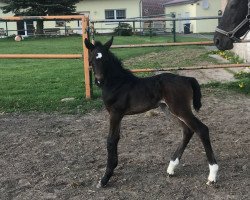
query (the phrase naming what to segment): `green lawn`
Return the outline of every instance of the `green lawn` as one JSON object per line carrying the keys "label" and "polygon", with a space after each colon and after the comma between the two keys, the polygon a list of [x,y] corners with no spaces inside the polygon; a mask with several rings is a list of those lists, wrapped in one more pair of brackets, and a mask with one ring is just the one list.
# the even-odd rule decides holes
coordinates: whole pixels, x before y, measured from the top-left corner
{"label": "green lawn", "polygon": [[[74,113],[84,113],[93,109],[97,109],[101,107],[102,103],[100,99],[100,90],[94,86],[94,95],[91,101],[85,100],[84,86],[83,65],[82,60],[66,60],[48,59],[44,60],[24,59],[14,59],[10,60],[4,59],[0,59],[0,112],[25,112],[32,111],[47,112]],[[208,62],[212,62],[203,47],[195,46],[187,47],[154,47],[148,48],[118,49],[112,50],[116,55],[124,61],[126,67],[133,68],[166,67],[191,66],[204,61]],[[11,53],[82,53],[82,42],[81,37],[73,37],[43,38],[30,38],[26,39],[21,42],[15,42],[13,38],[5,39],[0,39],[0,54]],[[172,42],[172,36],[151,37],[143,37],[133,36],[131,37],[115,37],[114,44],[157,43],[168,42]],[[197,41],[197,38],[178,37],[177,41]],[[97,36],[96,39],[104,42],[111,38],[108,36]],[[152,54],[161,52],[163,58],[155,58],[151,59]],[[76,100],[69,102],[61,102],[62,98],[72,97]],[[191,51],[195,52],[197,57],[192,57],[187,53]],[[140,62],[137,61],[138,56],[145,56]],[[176,55],[182,55],[177,57]]]}

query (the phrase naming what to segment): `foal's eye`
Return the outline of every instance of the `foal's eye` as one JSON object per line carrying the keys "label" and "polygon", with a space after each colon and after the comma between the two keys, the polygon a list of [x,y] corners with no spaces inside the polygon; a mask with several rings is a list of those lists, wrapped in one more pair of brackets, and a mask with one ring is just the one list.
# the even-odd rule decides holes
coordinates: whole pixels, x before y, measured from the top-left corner
{"label": "foal's eye", "polygon": [[97,59],[101,59],[102,57],[102,53],[97,53],[96,58]]}

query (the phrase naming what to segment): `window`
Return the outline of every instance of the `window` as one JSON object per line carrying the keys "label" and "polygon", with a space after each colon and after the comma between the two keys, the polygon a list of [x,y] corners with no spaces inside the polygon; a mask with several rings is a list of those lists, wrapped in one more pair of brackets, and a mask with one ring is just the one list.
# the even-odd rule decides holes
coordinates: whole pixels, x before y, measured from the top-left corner
{"label": "window", "polygon": [[124,9],[120,9],[118,10],[105,10],[105,19],[125,19],[126,17],[126,10]]}
{"label": "window", "polygon": [[106,10],[105,13],[105,19],[115,19],[115,14],[114,16],[115,11],[114,13],[115,10]]}
{"label": "window", "polygon": [[116,10],[116,19],[125,19],[126,17],[126,15],[125,10]]}
{"label": "window", "polygon": [[55,26],[58,27],[64,27],[66,24],[66,22],[64,21],[55,21]]}

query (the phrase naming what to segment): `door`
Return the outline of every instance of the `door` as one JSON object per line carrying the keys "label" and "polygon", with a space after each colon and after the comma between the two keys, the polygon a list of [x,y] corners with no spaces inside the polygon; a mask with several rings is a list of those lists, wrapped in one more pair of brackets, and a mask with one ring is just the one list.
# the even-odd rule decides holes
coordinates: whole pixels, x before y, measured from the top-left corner
{"label": "door", "polygon": [[[178,22],[178,31],[176,32],[181,33],[183,32],[183,28],[182,23],[183,25],[182,21],[178,21],[177,24]],[[178,14],[178,18],[181,18],[183,16],[180,14]]]}
{"label": "door", "polygon": [[35,28],[34,27],[33,20],[29,20],[24,23],[26,23],[27,35],[33,35],[34,33]]}
{"label": "door", "polygon": [[25,25],[24,27],[24,21],[17,21],[17,34],[20,35],[25,35],[25,27],[24,29]]}

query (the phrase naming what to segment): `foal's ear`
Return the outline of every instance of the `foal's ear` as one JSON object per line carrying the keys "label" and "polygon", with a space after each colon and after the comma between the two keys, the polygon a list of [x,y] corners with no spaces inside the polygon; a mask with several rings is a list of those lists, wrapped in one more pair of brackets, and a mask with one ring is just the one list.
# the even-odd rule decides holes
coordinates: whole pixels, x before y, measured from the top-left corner
{"label": "foal's ear", "polygon": [[113,35],[110,40],[104,44],[104,47],[107,49],[109,49],[111,46],[113,42]]}
{"label": "foal's ear", "polygon": [[92,50],[93,50],[95,46],[86,38],[85,38],[84,42],[87,49]]}

